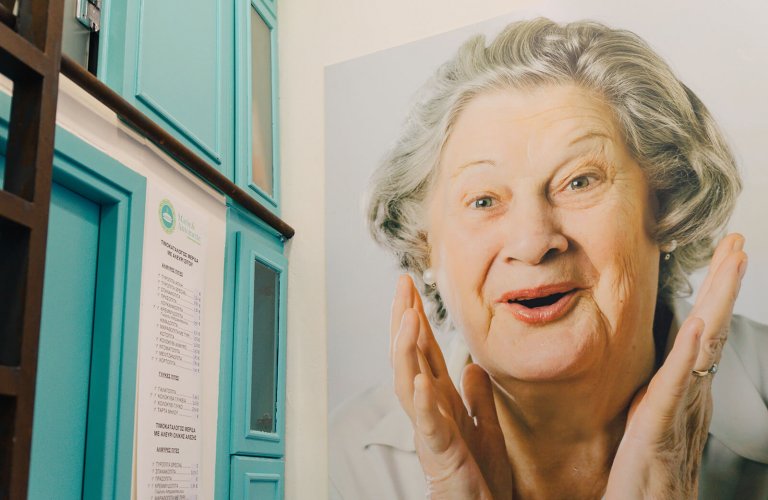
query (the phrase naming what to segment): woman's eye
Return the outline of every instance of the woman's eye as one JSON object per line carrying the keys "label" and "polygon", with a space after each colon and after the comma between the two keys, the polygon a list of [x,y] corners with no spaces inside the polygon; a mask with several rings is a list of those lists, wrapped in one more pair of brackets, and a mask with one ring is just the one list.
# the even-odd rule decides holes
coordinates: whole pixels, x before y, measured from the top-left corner
{"label": "woman's eye", "polygon": [[474,200],[471,204],[473,208],[484,209],[492,207],[494,204],[494,199],[488,196],[485,196]]}
{"label": "woman's eye", "polygon": [[572,179],[568,185],[568,189],[574,191],[579,190],[583,190],[589,187],[591,182],[590,180],[590,176],[584,175]]}

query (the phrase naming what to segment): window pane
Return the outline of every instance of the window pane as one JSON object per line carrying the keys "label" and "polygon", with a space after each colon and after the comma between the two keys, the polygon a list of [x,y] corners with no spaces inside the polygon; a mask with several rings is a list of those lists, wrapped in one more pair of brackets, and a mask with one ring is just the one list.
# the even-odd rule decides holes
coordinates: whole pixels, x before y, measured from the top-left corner
{"label": "window pane", "polygon": [[251,387],[251,430],[276,433],[276,404],[277,396],[276,377],[277,361],[276,350],[278,330],[277,312],[278,307],[279,276],[276,271],[256,261],[254,277],[253,337]]}
{"label": "window pane", "polygon": [[273,120],[272,111],[272,95],[271,32],[268,26],[255,10],[251,8],[251,29],[252,85],[251,89],[252,97],[252,181],[270,195],[273,195],[273,171],[272,124]]}
{"label": "window pane", "polygon": [[77,20],[77,0],[64,0],[64,13],[62,43],[61,52],[68,56],[85,68],[87,67],[90,30]]}

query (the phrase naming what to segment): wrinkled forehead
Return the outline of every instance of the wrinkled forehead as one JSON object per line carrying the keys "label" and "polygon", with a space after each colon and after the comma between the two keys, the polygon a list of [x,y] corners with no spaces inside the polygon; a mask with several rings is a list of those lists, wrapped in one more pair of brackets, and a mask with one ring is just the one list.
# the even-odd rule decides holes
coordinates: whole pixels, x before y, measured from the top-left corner
{"label": "wrinkled forehead", "polygon": [[560,156],[622,148],[624,142],[611,107],[595,93],[574,85],[556,85],[524,90],[509,89],[482,93],[466,103],[457,115],[441,152],[439,164],[450,173],[468,163],[488,159],[522,162],[543,163],[557,162]]}

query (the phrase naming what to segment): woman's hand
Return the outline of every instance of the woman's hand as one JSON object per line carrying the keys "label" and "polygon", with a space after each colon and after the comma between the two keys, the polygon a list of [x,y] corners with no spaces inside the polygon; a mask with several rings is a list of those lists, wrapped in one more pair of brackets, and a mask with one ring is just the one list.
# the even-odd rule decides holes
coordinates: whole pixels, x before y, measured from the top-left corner
{"label": "woman's hand", "polygon": [[697,498],[700,463],[712,414],[711,374],[700,378],[692,374],[692,370],[706,370],[719,361],[727,336],[733,308],[747,264],[747,255],[742,251],[744,240],[741,235],[731,234],[722,240],[715,251],[708,273],[691,313],[679,330],[672,349],[664,363],[648,385],[639,391],[630,407],[625,433],[618,449],[609,477],[606,495],[606,499],[693,499]]}
{"label": "woman's hand", "polygon": [[461,383],[463,399],[452,383],[441,351],[434,337],[417,291],[410,277],[404,274],[399,281],[392,309],[390,339],[390,354],[394,370],[395,391],[413,426],[416,449],[426,478],[428,497],[443,499],[503,499],[512,497],[511,472],[495,406],[490,378],[478,365],[470,364],[464,370]]}

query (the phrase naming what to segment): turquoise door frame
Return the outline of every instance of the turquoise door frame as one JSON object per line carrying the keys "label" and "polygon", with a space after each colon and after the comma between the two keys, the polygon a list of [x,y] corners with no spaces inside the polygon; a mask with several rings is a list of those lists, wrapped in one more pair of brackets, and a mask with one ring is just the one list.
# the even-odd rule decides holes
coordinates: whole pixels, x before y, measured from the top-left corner
{"label": "turquoise door frame", "polygon": [[[90,363],[88,367],[87,430],[81,455],[83,475],[70,481],[82,481],[82,498],[130,498],[131,489],[140,289],[146,179],[58,126],[56,132],[53,177],[56,191],[70,190],[71,195],[79,197],[98,207],[98,258],[95,271],[95,299],[93,307]],[[4,151],[7,138],[11,97],[0,91],[0,149]],[[62,459],[61,455],[51,456],[49,451],[36,453],[33,447],[31,469],[48,467],[49,461]],[[49,435],[55,435],[55,420],[40,419],[37,414],[53,411],[36,404],[34,422],[40,421]],[[51,270],[46,269],[46,287],[53,285],[57,293],[66,293],[67,283],[48,283]],[[54,495],[44,498],[62,498],[58,489]],[[78,241],[70,237],[69,244],[77,247]],[[48,388],[40,388],[44,396]],[[47,317],[41,322],[45,328]]]}

